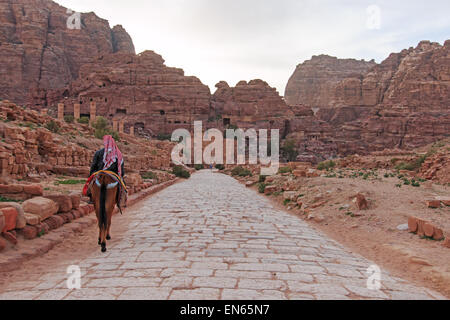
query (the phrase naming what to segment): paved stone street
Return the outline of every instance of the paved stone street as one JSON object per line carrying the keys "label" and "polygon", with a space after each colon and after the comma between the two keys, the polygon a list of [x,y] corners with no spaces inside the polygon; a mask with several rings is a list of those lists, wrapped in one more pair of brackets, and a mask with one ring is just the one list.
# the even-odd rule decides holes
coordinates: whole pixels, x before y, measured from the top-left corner
{"label": "paved stone street", "polygon": [[[226,300],[259,299],[446,299],[440,295],[427,289],[414,286],[403,280],[390,276],[382,269],[382,290],[368,290],[366,269],[373,264],[362,257],[352,253],[337,243],[315,231],[299,218],[276,208],[264,197],[246,188],[230,177],[208,171],[193,174],[191,179],[174,185],[147,199],[137,208],[130,209],[122,216],[115,216],[112,224],[113,238],[106,253],[102,254],[96,244],[92,244],[95,250],[86,254],[55,262],[48,257],[42,257],[42,267],[24,275],[18,270],[6,287],[0,289],[0,299],[222,299]],[[68,265],[78,265],[81,269],[81,290],[67,289]]]}

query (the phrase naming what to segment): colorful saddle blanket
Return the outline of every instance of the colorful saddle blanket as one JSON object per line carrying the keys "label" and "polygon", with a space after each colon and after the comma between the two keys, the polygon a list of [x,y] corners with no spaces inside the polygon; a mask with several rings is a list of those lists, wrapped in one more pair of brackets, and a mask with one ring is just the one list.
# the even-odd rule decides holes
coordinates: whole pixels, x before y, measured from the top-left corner
{"label": "colorful saddle blanket", "polygon": [[100,170],[91,175],[88,179],[83,189],[83,195],[87,197],[88,191],[92,186],[98,174],[102,173],[107,175],[114,179],[114,180],[120,184],[118,184],[119,188],[118,197],[118,203],[117,203],[120,209],[121,208],[126,207],[127,195],[128,194],[126,186],[124,183],[122,178],[114,172],[105,170]]}

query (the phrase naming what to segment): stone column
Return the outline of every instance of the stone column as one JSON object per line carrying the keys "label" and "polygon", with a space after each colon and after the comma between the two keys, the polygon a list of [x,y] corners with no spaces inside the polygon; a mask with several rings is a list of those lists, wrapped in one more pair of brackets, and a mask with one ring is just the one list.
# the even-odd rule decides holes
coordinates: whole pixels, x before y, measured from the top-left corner
{"label": "stone column", "polygon": [[118,120],[114,119],[113,122],[113,131],[116,131],[117,133],[118,129]]}
{"label": "stone column", "polygon": [[80,119],[80,104],[76,103],[75,105],[74,103],[74,119],[76,120]]}
{"label": "stone column", "polygon": [[119,124],[119,134],[123,134],[124,132],[124,127],[125,121],[123,120],[121,120]]}
{"label": "stone column", "polygon": [[63,121],[64,119],[64,105],[63,103],[59,103],[58,106],[58,120]]}
{"label": "stone column", "polygon": [[134,126],[131,126],[130,129],[130,135],[134,136],[135,132],[134,134]]}
{"label": "stone column", "polygon": [[96,104],[95,102],[91,102],[90,105],[90,119],[91,123],[96,121]]}

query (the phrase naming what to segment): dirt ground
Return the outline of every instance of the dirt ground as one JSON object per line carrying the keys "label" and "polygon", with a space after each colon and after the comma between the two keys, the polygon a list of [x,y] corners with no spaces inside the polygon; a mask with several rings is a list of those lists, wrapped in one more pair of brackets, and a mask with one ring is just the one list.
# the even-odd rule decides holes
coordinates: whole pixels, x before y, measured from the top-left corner
{"label": "dirt ground", "polygon": [[[450,187],[424,182],[419,188],[408,185],[398,186],[402,181],[397,176],[385,178],[384,175],[391,172],[380,170],[376,179],[370,180],[364,180],[362,176],[341,178],[333,177],[300,178],[300,193],[305,195],[301,198],[308,211],[317,219],[308,219],[305,211],[289,203],[285,203],[282,195],[269,196],[274,202],[306,220],[312,225],[332,238],[390,271],[391,273],[440,292],[450,298],[450,249],[443,246],[441,241],[437,241],[420,238],[418,235],[396,229],[399,225],[406,224],[410,215],[427,220],[437,227],[442,228],[446,236],[450,236],[450,207],[443,206],[439,209],[429,209],[426,205],[426,200],[433,199],[437,196],[450,197]],[[358,211],[356,205],[352,201],[355,195],[360,192],[364,194],[369,203],[369,210]],[[323,204],[317,208],[313,208],[315,203]],[[354,173],[348,172],[347,176]]]}

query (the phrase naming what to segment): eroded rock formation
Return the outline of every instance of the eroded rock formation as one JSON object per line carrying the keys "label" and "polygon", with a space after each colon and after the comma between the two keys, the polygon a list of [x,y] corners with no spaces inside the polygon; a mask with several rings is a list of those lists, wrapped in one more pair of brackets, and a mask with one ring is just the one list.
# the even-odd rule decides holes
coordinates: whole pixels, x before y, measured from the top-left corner
{"label": "eroded rock formation", "polygon": [[80,15],[81,29],[70,29],[67,25],[68,18],[73,14],[65,8],[49,0],[1,0],[0,5],[0,98],[10,100],[20,104],[30,104],[38,98],[38,103],[46,104],[45,90],[64,87],[77,77],[81,66],[100,54],[119,52],[125,52],[134,53],[134,46],[130,37],[120,25],[112,29],[107,21],[98,17],[93,13],[84,13]]}

